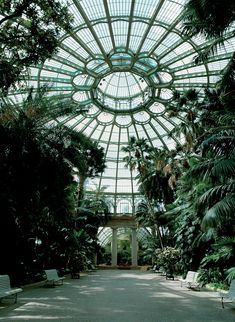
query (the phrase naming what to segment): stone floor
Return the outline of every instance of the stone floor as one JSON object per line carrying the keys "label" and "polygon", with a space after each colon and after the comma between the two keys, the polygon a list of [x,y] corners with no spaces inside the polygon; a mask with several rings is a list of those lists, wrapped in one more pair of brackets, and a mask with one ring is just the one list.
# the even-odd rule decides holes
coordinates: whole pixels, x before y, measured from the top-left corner
{"label": "stone floor", "polygon": [[79,279],[74,279],[66,278],[63,285],[52,288],[47,288],[40,286],[29,287],[25,288],[23,292],[18,295],[18,300],[17,304],[12,304],[12,300],[4,299],[0,305],[0,321],[8,322],[11,321],[23,321],[41,322],[45,321],[78,322],[185,322],[235,322],[235,303],[226,303],[223,310],[217,292],[205,290],[197,291],[189,290],[185,287],[181,287],[179,281],[175,280],[168,280],[156,273],[133,270],[98,270],[83,276]]}

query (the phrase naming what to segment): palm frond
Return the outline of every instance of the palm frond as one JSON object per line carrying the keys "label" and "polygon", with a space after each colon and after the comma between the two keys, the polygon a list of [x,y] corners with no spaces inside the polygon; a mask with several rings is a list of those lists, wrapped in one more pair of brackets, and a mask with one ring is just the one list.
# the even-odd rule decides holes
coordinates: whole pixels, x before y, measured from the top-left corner
{"label": "palm frond", "polygon": [[224,37],[220,37],[213,40],[213,41],[207,48],[203,50],[194,58],[195,60],[195,64],[198,65],[202,63],[206,63],[208,61],[209,57],[217,55],[219,49],[220,49],[225,46],[225,41],[226,41]]}
{"label": "palm frond", "polygon": [[220,159],[215,161],[214,167],[212,169],[211,174],[216,177],[230,178],[235,176],[235,159],[227,159],[223,158],[225,159]]}
{"label": "palm frond", "polygon": [[235,172],[235,159],[233,158],[228,159],[224,157],[223,158],[213,159],[206,159],[188,171],[187,176],[205,180],[206,179],[211,177],[212,176],[219,178],[230,178],[234,176]]}
{"label": "palm frond", "polygon": [[212,207],[207,211],[202,221],[202,228],[206,230],[209,227],[216,227],[220,221],[224,218],[226,218],[234,213],[235,205],[235,199],[234,195],[228,195],[223,198],[223,199],[219,201]]}
{"label": "palm frond", "polygon": [[226,271],[227,277],[226,278],[230,283],[234,278],[235,280],[235,267],[232,267],[227,270]]}
{"label": "palm frond", "polygon": [[208,173],[210,173],[211,170],[214,166],[215,160],[213,159],[202,159],[200,163],[198,164],[196,164],[188,171],[186,176],[190,178],[195,177],[201,178],[206,177]]}
{"label": "palm frond", "polygon": [[203,156],[207,154],[208,152],[218,156],[224,155],[228,156],[230,153],[230,155],[234,154],[235,138],[235,130],[233,129],[227,129],[229,130],[224,130],[214,135],[212,135],[202,143],[202,154]]}
{"label": "palm frond", "polygon": [[221,89],[226,93],[231,90],[232,87],[234,90],[235,80],[235,52],[232,57],[228,64],[223,71],[223,76],[220,82],[219,83]]}
{"label": "palm frond", "polygon": [[208,190],[200,197],[198,203],[203,206],[204,205],[206,205],[210,208],[215,202],[215,201],[223,199],[228,193],[233,193],[235,190],[235,182],[230,182],[232,183],[221,185],[219,185]]}
{"label": "palm frond", "polygon": [[235,251],[235,236],[233,237],[227,236],[223,236],[225,237],[221,237],[213,246],[215,248],[219,248],[223,246],[226,246],[233,247]]}
{"label": "palm frond", "polygon": [[219,0],[210,1],[200,0],[188,0],[185,5],[183,14],[184,24],[184,31],[187,35],[191,36],[195,34],[202,34],[211,39],[217,38],[223,36],[231,24],[234,20],[234,2],[230,0],[222,2]]}

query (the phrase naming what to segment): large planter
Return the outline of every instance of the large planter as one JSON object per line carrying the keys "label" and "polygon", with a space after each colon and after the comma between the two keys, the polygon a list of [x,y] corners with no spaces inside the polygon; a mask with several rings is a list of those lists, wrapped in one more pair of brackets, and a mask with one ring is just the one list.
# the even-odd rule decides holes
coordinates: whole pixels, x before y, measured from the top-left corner
{"label": "large planter", "polygon": [[120,264],[116,267],[118,267],[118,269],[122,269],[127,270],[131,269],[131,266],[128,264]]}

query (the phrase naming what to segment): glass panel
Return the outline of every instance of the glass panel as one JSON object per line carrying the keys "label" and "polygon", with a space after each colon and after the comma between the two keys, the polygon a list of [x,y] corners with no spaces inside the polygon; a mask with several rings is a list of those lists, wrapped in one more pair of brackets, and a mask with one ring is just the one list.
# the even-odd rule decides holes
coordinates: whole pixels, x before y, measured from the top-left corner
{"label": "glass panel", "polygon": [[96,41],[93,36],[91,32],[87,27],[86,29],[82,29],[77,32],[76,36],[80,38],[80,41],[85,41],[84,45],[88,46],[90,50],[93,54],[101,54],[100,48],[98,46]]}
{"label": "glass panel", "polygon": [[142,48],[144,51],[148,51],[153,49],[158,43],[158,41],[162,36],[166,30],[166,29],[160,26],[152,26],[145,40]]}
{"label": "glass panel", "polygon": [[119,178],[119,180],[117,182],[117,193],[124,193],[122,192],[131,193],[132,191],[132,187],[131,180],[127,180],[127,179],[124,180]]}
{"label": "glass panel", "polygon": [[112,43],[109,30],[108,25],[107,23],[100,23],[93,26],[94,30],[99,37],[99,40],[101,43],[106,52],[110,52],[112,49]]}
{"label": "glass panel", "polygon": [[138,16],[147,17],[151,17],[154,12],[154,11],[157,6],[159,2],[159,0],[151,0],[145,1],[141,0],[137,0],[136,3],[134,13],[134,15]]}
{"label": "glass panel", "polygon": [[112,26],[114,34],[115,45],[118,47],[125,47],[126,42],[127,38],[128,28],[128,23],[124,21],[117,21],[112,23]]}
{"label": "glass panel", "polygon": [[[103,147],[106,154],[107,168],[102,176],[88,181],[86,189],[96,191],[98,186],[107,186],[107,194],[138,193],[137,181],[132,178],[138,175],[136,171],[131,174],[124,166],[123,157],[127,155],[121,151],[121,147],[127,144],[131,136],[138,138],[146,138],[153,146],[171,149],[175,146],[175,138],[168,138],[168,133],[181,122],[182,116],[169,119],[165,113],[165,106],[172,98],[173,90],[177,90],[182,93],[189,88],[193,88],[199,91],[202,96],[204,87],[209,85],[213,87],[221,76],[221,72],[227,65],[235,50],[235,39],[230,29],[224,46],[219,47],[217,54],[211,57],[206,64],[195,65],[195,58],[202,48],[208,48],[212,42],[206,39],[202,35],[190,38],[183,37],[181,28],[183,24],[180,18],[185,1],[179,0],[111,0],[107,1],[93,0],[60,0],[66,5],[75,18],[73,30],[70,34],[62,33],[58,50],[52,57],[39,65],[31,67],[27,84],[36,88],[45,84],[50,84],[48,95],[62,101],[69,99],[76,103],[79,115],[58,118],[56,121],[82,132],[98,142]],[[22,86],[21,91],[11,90],[6,100],[14,104],[21,104],[26,95]],[[182,135],[177,141],[185,142]]]}
{"label": "glass panel", "polygon": [[81,5],[82,5],[83,9],[86,13],[87,16],[89,20],[91,20],[103,17],[105,16],[105,12],[103,2],[98,0],[93,0],[92,2],[89,0],[82,0],[84,1],[80,1]]}
{"label": "glass panel", "polygon": [[131,0],[109,0],[108,3],[109,7],[110,15],[117,16],[128,16],[130,13],[131,4]]}

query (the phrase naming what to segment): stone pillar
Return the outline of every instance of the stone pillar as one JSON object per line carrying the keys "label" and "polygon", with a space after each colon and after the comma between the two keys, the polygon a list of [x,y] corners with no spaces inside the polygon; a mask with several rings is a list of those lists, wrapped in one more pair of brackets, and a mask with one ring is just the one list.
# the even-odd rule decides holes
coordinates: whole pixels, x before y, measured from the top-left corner
{"label": "stone pillar", "polygon": [[117,228],[112,228],[112,243],[111,247],[112,255],[112,263],[110,263],[114,266],[118,265],[117,264]]}
{"label": "stone pillar", "polygon": [[136,266],[138,265],[137,260],[138,245],[137,242],[137,233],[136,228],[132,228],[132,250],[131,248],[132,252],[132,266]]}

